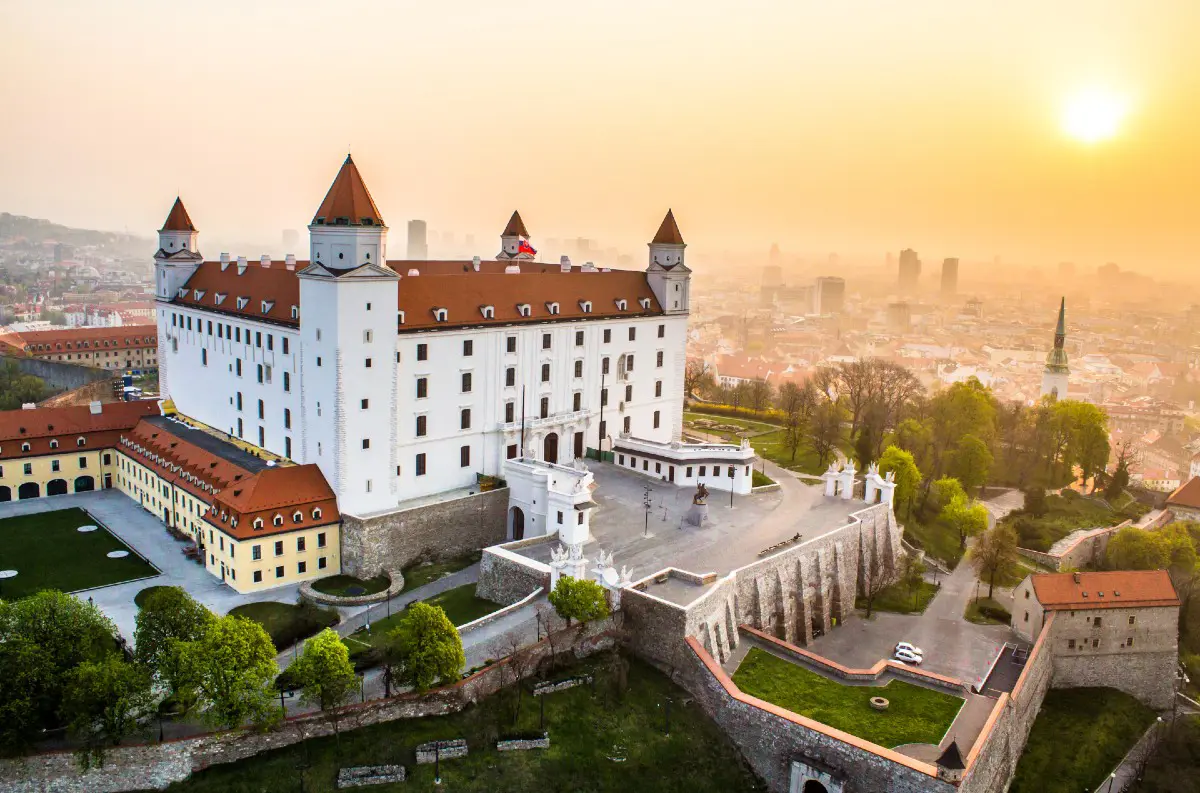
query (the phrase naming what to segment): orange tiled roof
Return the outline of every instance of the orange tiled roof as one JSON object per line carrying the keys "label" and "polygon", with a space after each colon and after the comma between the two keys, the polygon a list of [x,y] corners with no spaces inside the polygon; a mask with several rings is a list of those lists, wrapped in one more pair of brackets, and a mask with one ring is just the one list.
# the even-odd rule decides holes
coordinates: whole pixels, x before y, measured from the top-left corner
{"label": "orange tiled roof", "polygon": [[515,209],[508,223],[502,233],[502,236],[520,236],[528,238],[530,236],[518,212]]}
{"label": "orange tiled roof", "polygon": [[0,338],[0,343],[7,344],[23,352],[48,352],[118,348],[123,349],[157,348],[157,332],[148,329],[143,325],[135,327],[105,327],[99,328],[87,327],[11,333]]}
{"label": "orange tiled roof", "polygon": [[[637,317],[663,313],[642,271],[621,270],[586,272],[576,266],[564,273],[559,265],[535,262],[481,261],[477,272],[472,261],[421,261],[395,260],[386,264],[401,276],[398,286],[398,309],[405,314],[400,330],[592,318]],[[298,274],[309,262],[297,261],[294,270],[287,270],[284,262],[274,261],[268,269],[252,260],[240,276],[234,261],[221,270],[221,262],[203,262],[184,286],[184,295],[175,297],[174,303],[204,308],[208,311],[296,326],[299,321],[292,318],[291,307],[300,303]],[[447,321],[438,323],[433,315],[436,308],[447,308]],[[494,306],[494,317],[485,320],[481,307]],[[517,307],[521,304],[530,305],[530,317],[523,317]],[[559,314],[551,314],[547,304],[558,303]],[[590,312],[584,312],[581,303],[590,302]],[[625,310],[618,308],[618,300],[625,300]],[[248,298],[239,310],[239,297]],[[505,273],[514,266],[519,272]],[[218,294],[225,296],[217,303]]]}
{"label": "orange tiled roof", "polygon": [[1046,574],[1032,575],[1032,585],[1038,601],[1048,610],[1179,606],[1179,600],[1166,570],[1147,571],[1116,571]]}
{"label": "orange tiled roof", "polygon": [[161,231],[185,231],[192,232],[196,230],[179,196],[177,197],[162,227]]}
{"label": "orange tiled roof", "polygon": [[1200,477],[1193,477],[1176,489],[1167,499],[1166,503],[1168,506],[1173,505],[1200,509]]}
{"label": "orange tiled roof", "polygon": [[[318,467],[314,463],[300,466],[274,467],[264,469],[246,481],[225,489],[216,496],[209,520],[232,536],[243,539],[261,535],[331,524],[340,521],[335,495]],[[261,518],[264,524],[261,529],[254,529],[254,521]],[[276,526],[275,515],[283,517],[281,525]],[[220,520],[220,514],[227,514],[226,520]],[[314,517],[314,509],[320,511]],[[233,525],[236,516],[238,525]]]}
{"label": "orange tiled roof", "polygon": [[652,244],[673,244],[682,245],[684,242],[677,224],[673,215],[673,211],[669,209],[656,234],[652,241]]}
{"label": "orange tiled roof", "polygon": [[385,225],[383,220],[351,156],[348,155],[315,215],[313,223],[317,225]]}
{"label": "orange tiled roof", "polygon": [[[0,459],[31,457],[59,452],[66,453],[79,449],[114,448],[118,443],[121,433],[132,428],[145,416],[158,415],[160,411],[157,400],[141,400],[102,404],[99,413],[92,413],[89,405],[16,410],[0,412]],[[87,440],[83,447],[78,447],[77,440],[81,436]],[[29,443],[29,451],[22,451],[22,443]],[[50,447],[52,439],[58,442],[57,449]]]}

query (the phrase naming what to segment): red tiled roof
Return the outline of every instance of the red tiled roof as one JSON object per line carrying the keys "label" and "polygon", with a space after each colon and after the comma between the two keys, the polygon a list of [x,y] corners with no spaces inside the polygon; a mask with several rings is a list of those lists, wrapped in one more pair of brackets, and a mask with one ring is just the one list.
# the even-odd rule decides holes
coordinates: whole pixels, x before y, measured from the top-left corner
{"label": "red tiled roof", "polygon": [[1183,484],[1168,497],[1166,503],[1168,506],[1173,505],[1200,509],[1200,477],[1193,477]]}
{"label": "red tiled roof", "polygon": [[[335,495],[316,464],[298,466],[274,467],[264,469],[246,481],[225,489],[215,497],[214,510],[227,511],[228,519],[224,522],[210,512],[209,521],[241,540],[254,536],[336,523],[340,520]],[[263,519],[263,529],[254,529],[254,521],[258,518]],[[274,526],[277,513],[284,519],[280,526]],[[313,517],[313,509],[320,509],[319,517]],[[233,516],[238,518],[237,527],[233,526]],[[298,511],[301,520],[293,520]]]}
{"label": "red tiled roof", "polygon": [[502,236],[520,236],[528,238],[530,236],[518,212],[515,209],[508,223],[502,233]]}
{"label": "red tiled roof", "polygon": [[313,224],[336,225],[339,219],[345,219],[347,225],[385,225],[383,220],[352,158],[348,155],[314,217]]}
{"label": "red tiled roof", "polygon": [[[89,405],[0,411],[0,459],[31,457],[59,452],[64,453],[79,449],[113,448],[117,445],[121,433],[134,427],[144,416],[158,415],[160,411],[156,399],[102,404],[99,413],[92,413]],[[81,436],[87,439],[85,446],[79,447],[76,440]],[[58,440],[58,449],[51,448],[50,440]],[[31,449],[22,452],[22,443],[29,443]]]}
{"label": "red tiled roof", "polygon": [[1032,585],[1038,601],[1048,610],[1179,606],[1179,600],[1166,570],[1146,571],[1114,571],[1048,574],[1036,574],[1032,576]]}
{"label": "red tiled roof", "polygon": [[182,202],[180,197],[177,197],[162,227],[161,231],[185,231],[192,232],[196,230]]}
{"label": "red tiled roof", "polygon": [[[586,272],[577,267],[563,273],[560,265],[535,262],[481,261],[477,272],[472,261],[421,261],[395,260],[386,264],[401,276],[398,286],[398,309],[405,314],[402,330],[591,318],[636,317],[663,313],[643,272],[624,270]],[[185,285],[185,295],[172,302],[223,314],[296,325],[290,306],[299,305],[299,273],[309,262],[297,261],[295,270],[287,270],[284,262],[274,261],[268,269],[252,260],[240,276],[234,261],[222,272],[220,262],[203,262]],[[433,311],[438,308],[447,308],[447,321],[436,322]],[[530,317],[523,317],[517,309],[518,304],[530,304]],[[494,306],[493,319],[484,319],[481,307]],[[551,314],[547,304],[558,302],[559,314]],[[249,298],[242,309],[237,309],[238,297]],[[586,313],[579,303],[591,301],[591,311]],[[215,301],[217,293],[226,295],[218,306]],[[617,300],[625,300],[625,310],[618,309]],[[274,304],[263,313],[263,301]],[[519,268],[519,272],[505,273],[508,268]],[[649,301],[647,309],[641,306],[642,299]]]}
{"label": "red tiled roof", "polygon": [[0,337],[0,343],[8,344],[20,351],[43,352],[72,350],[157,348],[157,332],[149,330],[143,325],[135,328],[125,327],[105,327],[101,328],[87,327],[13,333]]}
{"label": "red tiled roof", "polygon": [[652,244],[673,244],[682,245],[684,242],[677,224],[673,215],[673,211],[669,209],[656,234],[652,241]]}

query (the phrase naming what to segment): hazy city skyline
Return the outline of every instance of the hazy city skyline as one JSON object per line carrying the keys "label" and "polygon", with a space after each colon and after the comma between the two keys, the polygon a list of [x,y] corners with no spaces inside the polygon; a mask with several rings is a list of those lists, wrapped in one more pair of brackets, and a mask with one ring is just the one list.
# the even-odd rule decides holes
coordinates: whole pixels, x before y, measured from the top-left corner
{"label": "hazy city skyline", "polygon": [[[351,148],[392,231],[391,256],[403,256],[407,219],[466,234],[500,230],[514,207],[520,209],[536,239],[587,237],[627,246],[649,239],[667,207],[673,207],[690,246],[705,251],[768,248],[882,253],[912,246],[930,262],[945,256],[1092,267],[1114,260],[1124,269],[1181,274],[1196,260],[1192,221],[1200,212],[1200,186],[1182,175],[1200,170],[1200,52],[1190,45],[1200,27],[1200,5],[1184,0],[1143,3],[1062,1],[1050,7],[1023,0],[996,9],[950,2],[701,5],[682,13],[671,3],[614,3],[584,9],[537,1],[461,10],[366,3],[353,13],[316,3],[207,3],[204,12],[143,2],[34,4],[5,3],[0,64],[13,78],[0,87],[0,99],[10,111],[0,150],[0,209],[73,225],[150,234],[180,192],[203,236],[270,241],[308,221],[347,149]],[[1097,91],[1124,106],[1111,138],[1089,142],[1087,109],[1080,133],[1075,105]]]}

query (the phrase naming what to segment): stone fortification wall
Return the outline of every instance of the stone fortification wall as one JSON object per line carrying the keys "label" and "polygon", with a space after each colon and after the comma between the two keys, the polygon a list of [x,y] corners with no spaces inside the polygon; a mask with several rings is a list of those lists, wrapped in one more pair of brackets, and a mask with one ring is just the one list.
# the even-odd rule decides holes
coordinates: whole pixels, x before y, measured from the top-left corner
{"label": "stone fortification wall", "polygon": [[482,555],[476,593],[478,597],[497,603],[508,605],[518,602],[535,590],[549,588],[551,573],[549,565],[522,556],[509,550],[516,542],[501,546],[486,548]]}
{"label": "stone fortification wall", "polygon": [[676,679],[692,693],[705,711],[731,739],[772,791],[782,792],[790,789],[792,760],[831,769],[843,779],[843,793],[953,793],[955,786],[936,777],[936,769],[931,765],[869,743],[742,693],[696,639],[688,638],[688,663],[676,669]]}
{"label": "stone fortification wall", "polygon": [[685,607],[660,599],[637,588],[627,588],[622,591],[621,605],[632,649],[640,656],[667,669],[676,667],[688,661],[688,649],[684,643],[686,618],[687,614]]}
{"label": "stone fortification wall", "polygon": [[1007,787],[1050,684],[1053,672],[1053,659],[1046,642],[1055,615],[1051,615],[1031,653],[1012,693],[1001,695],[971,750],[964,759],[967,767],[960,788],[960,793],[1002,793]]}
{"label": "stone fortification wall", "polygon": [[[1090,687],[1110,687],[1128,693],[1155,710],[1169,708],[1174,698],[1175,671],[1178,663],[1178,607],[1156,608],[1102,609],[1055,613],[1052,631],[1047,640],[1053,659],[1053,688]],[[1093,625],[1097,616],[1103,619],[1100,628]],[[1074,650],[1068,645],[1072,639],[1075,643]],[[1095,647],[1090,646],[1093,640],[1099,644]]]}
{"label": "stone fortification wall", "polygon": [[32,375],[41,378],[49,386],[57,390],[71,391],[98,381],[109,383],[118,372],[71,363],[46,360],[21,356],[0,356],[4,359],[4,363],[11,362],[15,363],[22,374]]}
{"label": "stone fortification wall", "polygon": [[[149,745],[126,745],[109,749],[103,767],[83,772],[72,752],[53,752],[21,758],[0,760],[0,793],[115,793],[166,788],[171,783],[187,779],[193,773],[215,765],[234,762],[311,738],[334,734],[334,724],[318,713],[289,718],[278,729],[267,732],[239,730]],[[396,720],[454,713],[492,694],[509,682],[503,659],[468,678],[422,695],[411,693],[342,708],[338,728],[343,731]],[[582,657],[613,645],[612,631],[621,619],[617,617],[561,632],[553,644],[547,638],[525,650],[532,660],[526,667],[530,675],[535,673],[541,659],[551,655],[552,649]]]}
{"label": "stone fortification wall", "polygon": [[[365,518],[344,513],[341,537],[342,573],[369,578],[389,569],[400,569],[420,560],[449,558],[503,542],[506,532],[505,519],[509,492],[506,487],[446,501]],[[528,594],[530,587],[521,594]]]}

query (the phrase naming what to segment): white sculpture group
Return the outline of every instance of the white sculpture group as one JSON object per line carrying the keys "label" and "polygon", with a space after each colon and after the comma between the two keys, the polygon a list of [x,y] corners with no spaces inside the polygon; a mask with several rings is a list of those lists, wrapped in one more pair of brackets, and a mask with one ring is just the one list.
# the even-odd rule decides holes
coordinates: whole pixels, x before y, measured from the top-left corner
{"label": "white sculpture group", "polygon": [[[825,484],[824,495],[831,497],[840,497],[847,500],[853,499],[856,469],[853,460],[847,460],[843,465],[835,461],[830,463],[830,467],[821,477]],[[864,500],[869,504],[879,502],[893,504],[895,487],[894,472],[890,471],[881,476],[876,463],[870,463],[864,477]]]}
{"label": "white sculpture group", "polygon": [[[590,572],[593,579],[611,593],[611,607],[615,609],[620,607],[620,590],[632,582],[632,570],[623,566],[619,573],[613,565],[613,553],[599,550],[593,567]],[[561,545],[551,550],[551,589],[555,586],[559,578],[564,575],[579,579],[588,578],[587,561],[582,552],[582,543],[575,543],[568,546]]]}

